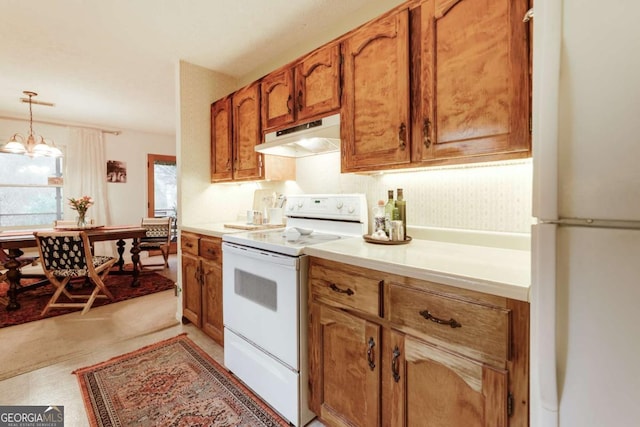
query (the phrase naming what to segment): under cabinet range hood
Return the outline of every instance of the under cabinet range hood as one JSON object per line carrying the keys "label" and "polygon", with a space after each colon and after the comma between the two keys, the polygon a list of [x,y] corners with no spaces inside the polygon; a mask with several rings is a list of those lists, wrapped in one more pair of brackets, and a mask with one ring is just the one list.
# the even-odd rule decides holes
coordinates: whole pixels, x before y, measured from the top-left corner
{"label": "under cabinet range hood", "polygon": [[288,128],[265,134],[265,142],[254,147],[256,151],[260,153],[288,157],[303,157],[313,155],[339,151],[340,149],[340,114],[336,114],[316,120]]}

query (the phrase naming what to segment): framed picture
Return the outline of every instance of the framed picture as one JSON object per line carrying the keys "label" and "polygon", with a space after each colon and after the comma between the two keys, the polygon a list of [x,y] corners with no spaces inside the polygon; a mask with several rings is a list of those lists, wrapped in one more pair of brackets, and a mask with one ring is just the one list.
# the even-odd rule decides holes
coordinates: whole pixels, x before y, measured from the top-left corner
{"label": "framed picture", "polygon": [[107,182],[114,183],[126,183],[127,179],[126,162],[119,161],[113,160],[107,160]]}

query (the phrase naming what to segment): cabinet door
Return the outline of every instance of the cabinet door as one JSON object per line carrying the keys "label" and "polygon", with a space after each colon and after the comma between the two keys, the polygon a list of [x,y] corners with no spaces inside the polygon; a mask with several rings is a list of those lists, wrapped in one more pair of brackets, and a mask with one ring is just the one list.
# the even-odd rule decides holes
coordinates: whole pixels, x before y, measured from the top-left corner
{"label": "cabinet door", "polygon": [[222,269],[220,264],[216,262],[202,259],[201,264],[203,276],[202,297],[202,328],[205,333],[215,340],[218,344],[223,345],[223,317],[222,294]]}
{"label": "cabinet door", "polygon": [[312,303],[310,311],[310,389],[310,408],[331,426],[379,426],[380,384],[380,326],[335,309],[319,304]]}
{"label": "cabinet door", "polygon": [[233,178],[232,169],[232,143],[232,121],[231,98],[227,97],[212,104],[211,109],[211,182],[229,181]]}
{"label": "cabinet door", "polygon": [[530,155],[530,139],[529,126],[530,112],[527,25],[521,21],[527,9],[527,0],[493,0],[489,8],[485,0],[428,0],[421,5],[421,43],[420,56],[421,108],[414,134],[414,154],[418,160],[452,159],[476,156],[480,159],[495,160]]}
{"label": "cabinet door", "polygon": [[200,262],[199,258],[192,255],[189,255],[182,252],[182,289],[183,311],[183,317],[187,319],[197,326],[201,327],[202,288],[200,278]]}
{"label": "cabinet door", "polygon": [[261,142],[260,113],[260,99],[259,84],[255,83],[245,88],[240,90],[234,94],[232,98],[233,116],[233,127],[234,157],[233,174],[234,180],[240,180],[263,179],[262,155],[254,151],[254,147]]}
{"label": "cabinet door", "polygon": [[263,131],[265,131],[294,122],[295,118],[293,68],[285,68],[278,71],[274,72],[263,78],[261,85],[262,103],[262,117]]}
{"label": "cabinet door", "polygon": [[359,169],[380,169],[388,166],[405,164],[410,161],[409,134],[409,99],[408,10],[403,10],[377,20],[355,32],[344,43],[345,48],[344,69],[344,104],[342,122],[343,151],[342,156],[342,172],[355,171]]}
{"label": "cabinet door", "polygon": [[341,85],[340,87],[341,67],[340,45],[336,44],[313,52],[298,63],[295,68],[295,102],[298,121],[313,118],[340,108]]}
{"label": "cabinet door", "polygon": [[[388,368],[383,366],[383,384],[385,384],[385,395],[391,396],[388,416],[393,421],[393,425],[441,427],[504,427],[508,425],[507,406],[508,375],[506,370],[499,370],[456,354],[435,347],[406,335],[403,340],[400,334],[395,334],[384,349],[386,360],[396,360]],[[398,373],[397,381],[392,376],[394,372]]]}

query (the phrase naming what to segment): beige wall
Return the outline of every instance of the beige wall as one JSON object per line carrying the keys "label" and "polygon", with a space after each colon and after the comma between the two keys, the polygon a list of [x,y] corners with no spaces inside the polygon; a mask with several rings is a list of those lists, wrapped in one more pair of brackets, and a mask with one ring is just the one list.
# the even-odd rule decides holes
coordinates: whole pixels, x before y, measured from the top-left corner
{"label": "beige wall", "polygon": [[180,108],[178,131],[178,151],[180,155],[178,160],[179,190],[179,224],[194,225],[236,220],[252,207],[254,190],[259,189],[269,189],[280,192],[286,192],[285,183],[262,182],[210,184],[210,103],[238,89],[237,81],[231,77],[182,61],[179,65],[179,92]]}
{"label": "beige wall", "polygon": [[[117,160],[126,162],[127,170],[127,183],[107,183],[108,202],[110,209],[110,216],[112,224],[132,224],[139,223],[141,217],[146,215],[147,194],[146,157],[148,153],[171,155],[176,155],[175,137],[166,135],[156,134],[121,129],[121,135],[105,134],[105,152],[106,160]],[[49,139],[53,139],[58,146],[64,149],[69,138],[69,127],[34,122],[34,130]],[[28,129],[28,122],[17,120],[10,120],[0,119],[0,141],[7,141],[14,132],[26,133]]]}

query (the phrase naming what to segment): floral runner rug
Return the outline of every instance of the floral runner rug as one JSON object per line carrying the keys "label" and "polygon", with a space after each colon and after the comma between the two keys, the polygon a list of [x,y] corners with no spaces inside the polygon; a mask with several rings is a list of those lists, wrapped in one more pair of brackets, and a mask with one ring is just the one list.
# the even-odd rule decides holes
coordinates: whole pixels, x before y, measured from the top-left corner
{"label": "floral runner rug", "polygon": [[95,365],[74,371],[78,379],[90,425],[94,427],[115,426],[237,426],[247,427],[260,426],[289,426],[286,422],[184,334],[159,342]]}

